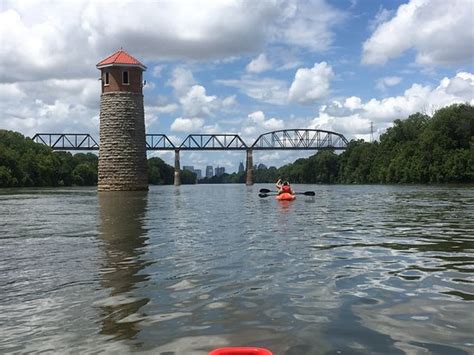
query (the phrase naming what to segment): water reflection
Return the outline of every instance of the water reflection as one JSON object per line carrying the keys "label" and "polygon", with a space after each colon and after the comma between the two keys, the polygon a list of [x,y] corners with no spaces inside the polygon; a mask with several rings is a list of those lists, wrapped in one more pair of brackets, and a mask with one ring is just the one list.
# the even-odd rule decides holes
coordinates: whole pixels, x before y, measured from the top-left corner
{"label": "water reflection", "polygon": [[281,200],[282,201],[277,201],[278,205],[279,205],[279,209],[281,213],[287,213],[291,211],[292,209],[292,207],[293,201]]}
{"label": "water reflection", "polygon": [[99,213],[100,217],[99,230],[99,236],[103,242],[104,255],[100,278],[102,287],[108,291],[109,297],[95,303],[101,310],[101,319],[102,323],[101,334],[109,335],[116,339],[134,338],[140,330],[139,320],[133,320],[133,315],[137,314],[138,310],[149,302],[149,298],[136,296],[133,291],[137,288],[138,284],[148,279],[148,275],[142,271],[148,264],[144,256],[146,243],[148,239],[144,225],[145,214],[147,205],[147,192],[119,192],[107,193],[99,193]]}

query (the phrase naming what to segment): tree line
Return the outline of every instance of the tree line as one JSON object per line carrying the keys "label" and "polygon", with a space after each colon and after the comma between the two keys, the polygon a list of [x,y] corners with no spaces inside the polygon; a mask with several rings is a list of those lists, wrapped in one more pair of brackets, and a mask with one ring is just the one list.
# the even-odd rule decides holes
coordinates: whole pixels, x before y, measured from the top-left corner
{"label": "tree line", "polygon": [[[98,174],[98,158],[96,154],[90,153],[79,153],[74,155],[69,152],[55,151],[45,145],[36,143],[30,139],[16,132],[4,130],[0,130],[0,187],[49,187],[72,186],[97,186]],[[159,158],[152,158],[148,160],[149,184],[174,184],[174,168],[167,164]],[[196,174],[188,171],[181,171],[181,180],[183,184],[191,184],[196,182]]]}
{"label": "tree line", "polygon": [[421,113],[414,114],[403,120],[396,119],[393,126],[380,136],[380,140],[371,143],[360,140],[352,140],[345,151],[338,155],[331,151],[321,151],[307,159],[301,159],[279,169],[279,175],[286,177],[294,182],[307,183],[356,183],[360,184],[413,183],[474,183],[474,106],[467,104],[455,104],[438,110],[432,117]]}
{"label": "tree line", "polygon": [[[254,182],[259,183],[275,182],[279,177],[294,183],[356,183],[360,184],[409,183],[474,183],[474,107],[469,104],[455,104],[439,110],[432,117],[421,113],[414,114],[403,120],[395,120],[393,126],[380,136],[379,141],[367,142],[360,140],[352,140],[344,152],[338,155],[333,150],[321,150],[309,158],[299,159],[292,163],[281,167],[262,168],[254,170]],[[17,132],[0,130],[0,187],[86,186],[97,185],[97,175],[98,157],[92,153],[72,155],[68,152],[53,152],[49,147],[36,143]],[[149,184],[174,184],[174,168],[159,158],[155,157],[148,160]],[[245,183],[245,172],[229,174],[201,179],[199,183]],[[181,180],[183,184],[192,184],[196,182],[196,174],[189,171],[181,171]]]}
{"label": "tree line", "polygon": [[[393,126],[380,136],[379,141],[369,142],[362,140],[352,140],[343,153],[337,154],[331,150],[321,150],[309,158],[299,159],[292,163],[278,168],[273,167],[254,170],[254,182],[269,183],[281,178],[296,183],[386,184],[397,183],[474,183],[474,107],[469,104],[455,104],[439,110],[431,117],[421,113],[414,114],[403,120],[395,120]],[[204,183],[244,183],[246,173],[235,173],[199,180]]]}
{"label": "tree line", "polygon": [[48,147],[42,144],[38,144],[16,132],[0,130],[0,187],[45,187],[68,186],[76,185],[81,186],[97,185],[97,169],[98,159],[96,155],[90,153],[73,155],[67,152],[54,152]]}

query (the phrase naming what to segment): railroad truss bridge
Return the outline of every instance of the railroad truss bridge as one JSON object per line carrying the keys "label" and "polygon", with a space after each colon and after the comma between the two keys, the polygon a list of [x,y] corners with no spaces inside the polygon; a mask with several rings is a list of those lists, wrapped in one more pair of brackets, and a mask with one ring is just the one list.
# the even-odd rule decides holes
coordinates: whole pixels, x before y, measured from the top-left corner
{"label": "railroad truss bridge", "polygon": [[[247,154],[246,164],[247,172],[246,184],[251,185],[253,181],[253,158],[252,151],[258,150],[345,150],[349,141],[342,134],[330,131],[314,129],[287,129],[263,133],[250,145],[246,144],[238,134],[189,134],[179,145],[175,145],[165,134],[146,134],[146,149],[150,151],[175,151],[175,185],[180,185],[180,151],[200,150],[205,151],[228,151],[245,150]],[[62,133],[38,133],[33,136],[33,141],[49,146],[54,150],[79,151],[88,151],[99,150],[99,143],[90,134]]]}

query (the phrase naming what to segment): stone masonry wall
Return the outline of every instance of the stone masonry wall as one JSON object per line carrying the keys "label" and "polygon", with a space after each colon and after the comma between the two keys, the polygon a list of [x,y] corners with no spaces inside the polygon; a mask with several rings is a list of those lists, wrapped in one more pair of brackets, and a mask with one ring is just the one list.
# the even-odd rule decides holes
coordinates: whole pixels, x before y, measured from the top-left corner
{"label": "stone masonry wall", "polygon": [[129,92],[102,93],[100,107],[100,140],[98,178],[98,191],[106,191],[148,190],[148,184],[144,114],[143,95]]}

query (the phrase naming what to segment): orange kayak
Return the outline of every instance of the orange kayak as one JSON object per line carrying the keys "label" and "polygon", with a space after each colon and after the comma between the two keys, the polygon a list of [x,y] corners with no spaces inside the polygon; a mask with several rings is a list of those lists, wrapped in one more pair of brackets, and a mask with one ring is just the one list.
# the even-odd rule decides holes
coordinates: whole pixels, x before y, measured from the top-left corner
{"label": "orange kayak", "polygon": [[276,198],[277,200],[281,200],[290,201],[295,199],[296,197],[295,195],[288,193],[282,193],[276,196]]}

